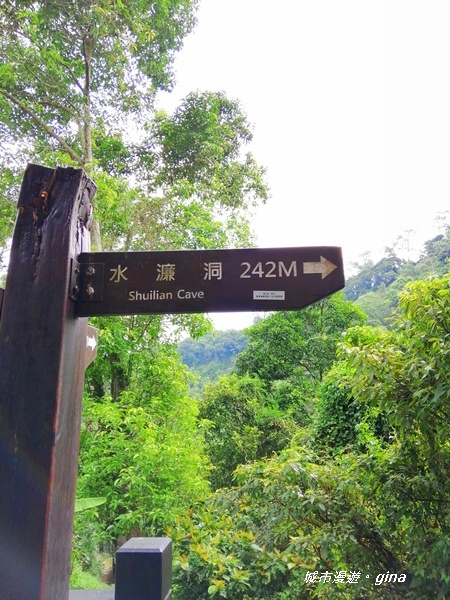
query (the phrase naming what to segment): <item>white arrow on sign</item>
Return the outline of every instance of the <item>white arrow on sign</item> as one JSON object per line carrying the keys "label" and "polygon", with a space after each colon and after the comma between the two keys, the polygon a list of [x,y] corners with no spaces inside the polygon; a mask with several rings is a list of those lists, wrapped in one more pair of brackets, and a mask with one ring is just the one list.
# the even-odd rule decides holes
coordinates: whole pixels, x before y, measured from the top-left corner
{"label": "white arrow on sign", "polygon": [[95,336],[90,337],[88,334],[87,338],[86,347],[91,349],[91,351],[94,351],[97,345],[97,341],[95,337]]}
{"label": "white arrow on sign", "polygon": [[98,329],[95,328],[88,325],[87,332],[86,340],[85,359],[85,368],[90,365],[95,358],[97,354],[98,336]]}
{"label": "white arrow on sign", "polygon": [[320,255],[320,262],[303,262],[303,274],[321,274],[322,279],[326,278],[327,276],[337,268],[337,266],[327,259]]}

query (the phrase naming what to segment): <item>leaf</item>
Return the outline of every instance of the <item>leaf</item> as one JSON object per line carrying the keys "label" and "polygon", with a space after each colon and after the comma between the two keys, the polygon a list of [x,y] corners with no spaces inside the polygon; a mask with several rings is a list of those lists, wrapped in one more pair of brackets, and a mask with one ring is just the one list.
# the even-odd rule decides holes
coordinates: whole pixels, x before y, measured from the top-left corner
{"label": "leaf", "polygon": [[81,512],[101,505],[107,502],[107,497],[95,497],[93,498],[83,498],[75,500],[75,513]]}

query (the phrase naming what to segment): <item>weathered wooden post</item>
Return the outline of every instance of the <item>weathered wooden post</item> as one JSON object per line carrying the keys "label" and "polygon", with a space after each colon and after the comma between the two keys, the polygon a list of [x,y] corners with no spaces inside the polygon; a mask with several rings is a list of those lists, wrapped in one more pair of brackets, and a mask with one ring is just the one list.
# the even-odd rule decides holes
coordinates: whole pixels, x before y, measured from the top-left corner
{"label": "weathered wooden post", "polygon": [[82,251],[89,250],[89,233],[87,228],[95,187],[82,170],[63,168],[52,169],[29,164],[24,175],[18,203],[18,210],[0,322],[0,597],[4,600],[67,600],[69,593],[70,559],[85,359],[87,318],[75,318],[75,304],[70,295],[77,292],[76,273],[72,261]]}

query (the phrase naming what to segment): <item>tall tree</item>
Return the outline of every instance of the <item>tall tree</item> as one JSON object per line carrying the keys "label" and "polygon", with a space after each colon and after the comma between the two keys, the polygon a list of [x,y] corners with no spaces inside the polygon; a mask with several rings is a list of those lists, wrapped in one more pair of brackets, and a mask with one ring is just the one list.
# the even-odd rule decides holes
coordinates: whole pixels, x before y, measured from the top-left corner
{"label": "tall tree", "polygon": [[[120,193],[120,207],[115,203],[115,214],[124,215],[122,230],[118,236],[119,221],[112,223],[110,214],[101,214],[105,232],[110,225],[113,242],[120,238],[127,248],[142,249],[150,245],[153,249],[177,248],[221,247],[252,244],[248,217],[252,208],[258,201],[267,199],[268,193],[264,178],[264,169],[258,166],[250,153],[243,154],[243,148],[252,138],[252,132],[247,118],[238,101],[229,99],[223,93],[197,92],[188,95],[171,116],[160,110],[147,122],[140,143],[126,146],[122,161],[116,160],[117,170],[133,167],[134,177],[134,195],[128,202]],[[103,137],[102,167],[107,171],[111,163],[111,155],[118,154],[115,147],[113,153]],[[119,146],[120,141],[116,139],[115,146]]]}
{"label": "tall tree", "polygon": [[265,382],[288,379],[296,374],[318,384],[335,359],[336,344],[346,328],[360,324],[366,319],[360,310],[345,299],[341,292],[301,311],[283,312],[276,313],[250,327],[247,331],[249,342],[248,346],[238,357],[236,367],[238,374],[248,373],[257,375]]}
{"label": "tall tree", "polygon": [[0,73],[1,122],[7,127],[9,140],[18,141],[46,137],[48,141],[63,149],[76,165],[84,167],[93,161],[92,128],[100,121],[111,124],[118,116],[131,113],[144,115],[152,103],[156,89],[169,89],[173,83],[172,64],[175,52],[181,48],[183,39],[194,27],[197,0],[139,0],[107,2],[103,0],[45,0],[31,3],[25,0],[6,0],[0,7],[0,24],[2,32],[0,47],[1,68]]}
{"label": "tall tree", "polygon": [[[268,197],[261,171],[250,154],[240,158],[240,146],[251,139],[251,132],[245,115],[237,102],[228,100],[221,94],[192,94],[171,117],[161,113],[154,115],[154,100],[157,90],[170,90],[174,81],[172,66],[174,56],[195,23],[197,0],[139,0],[109,3],[104,0],[49,0],[30,3],[23,0],[11,0],[0,5],[0,123],[3,147],[13,149],[22,170],[24,157],[59,163],[64,162],[85,168],[94,178],[99,188],[96,201],[107,247],[118,240],[130,242],[144,237],[157,248],[161,241],[148,229],[148,215],[159,215],[149,221],[154,226],[158,222],[160,232],[179,228],[178,239],[171,239],[169,245],[176,247],[227,243],[229,236],[233,242],[249,239],[248,220],[230,212],[237,211],[252,197],[258,199]],[[214,211],[228,208],[228,220],[225,226],[217,219],[206,219],[204,213]],[[0,169],[4,189],[8,187],[12,165],[4,163]],[[147,129],[139,149],[129,138]],[[99,230],[94,228],[93,247],[101,248]],[[132,186],[127,179],[131,167],[135,168]],[[149,193],[164,190],[149,203]],[[187,225],[197,232],[184,237]],[[196,206],[180,209],[180,202]],[[209,228],[205,234],[200,231],[206,223]],[[140,223],[140,232],[132,226]]]}
{"label": "tall tree", "polygon": [[[143,0],[110,3],[103,0],[49,0],[31,3],[23,0],[8,0],[0,6],[0,25],[2,32],[0,47],[0,117],[3,139],[13,144],[39,144],[41,150],[62,151],[65,160],[90,171],[94,161],[93,130],[105,124],[111,126],[126,115],[136,114],[142,119],[151,105],[157,89],[170,89],[173,79],[171,68],[175,51],[181,48],[183,38],[193,28],[197,0],[175,0],[150,2]],[[93,233],[94,247],[101,247],[100,233],[97,225]]]}
{"label": "tall tree", "polygon": [[210,481],[214,489],[233,485],[234,471],[238,465],[270,455],[287,446],[293,437],[296,425],[291,416],[278,409],[267,396],[263,382],[256,377],[245,376],[239,377],[234,375],[220,377],[217,383],[206,385],[199,407],[199,416],[206,425],[205,437],[206,449],[213,465]]}
{"label": "tall tree", "polygon": [[[7,0],[0,5],[0,26],[2,33],[0,44],[0,122],[3,144],[27,149],[30,156],[31,145],[41,153],[58,152],[56,160],[91,170],[94,164],[94,129],[114,130],[118,122],[132,114],[138,121],[144,119],[153,105],[153,98],[158,89],[169,89],[173,82],[172,64],[175,52],[180,49],[185,35],[191,31],[195,23],[196,0],[160,0],[153,2],[142,0],[109,3],[103,0],[48,0],[30,3],[25,0]],[[94,247],[101,247],[100,231],[96,225],[93,234]],[[2,170],[8,176],[11,172],[11,165],[5,164]]]}
{"label": "tall tree", "polygon": [[380,511],[380,530],[404,557],[412,578],[411,586],[416,597],[445,598],[450,588],[448,573],[449,532],[450,456],[449,436],[450,396],[450,277],[410,283],[401,294],[397,327],[394,331],[379,330],[374,334],[357,328],[346,338],[342,353],[354,370],[352,393],[357,402],[383,412],[393,432],[392,443],[384,453],[375,450],[376,445],[372,439],[372,449],[363,460],[359,460],[361,470],[370,473],[371,484],[365,500],[377,503]]}

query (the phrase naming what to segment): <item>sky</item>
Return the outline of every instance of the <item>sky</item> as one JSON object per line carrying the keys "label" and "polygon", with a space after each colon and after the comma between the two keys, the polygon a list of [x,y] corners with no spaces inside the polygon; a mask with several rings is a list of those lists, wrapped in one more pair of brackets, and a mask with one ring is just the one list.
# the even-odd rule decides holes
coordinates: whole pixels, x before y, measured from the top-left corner
{"label": "sky", "polygon": [[[254,139],[248,149],[266,169],[271,198],[251,219],[258,247],[310,246],[341,245],[347,275],[367,251],[375,261],[401,236],[410,240],[410,258],[415,259],[422,243],[437,234],[435,217],[450,209],[450,35],[450,2],[446,0],[283,0],[201,0],[197,28],[188,36],[175,64],[177,83],[173,93],[160,96],[160,105],[171,112],[188,93],[195,90],[225,91],[229,97],[238,99],[253,126]],[[252,323],[254,314],[213,315],[215,326],[221,329],[246,327]]]}

